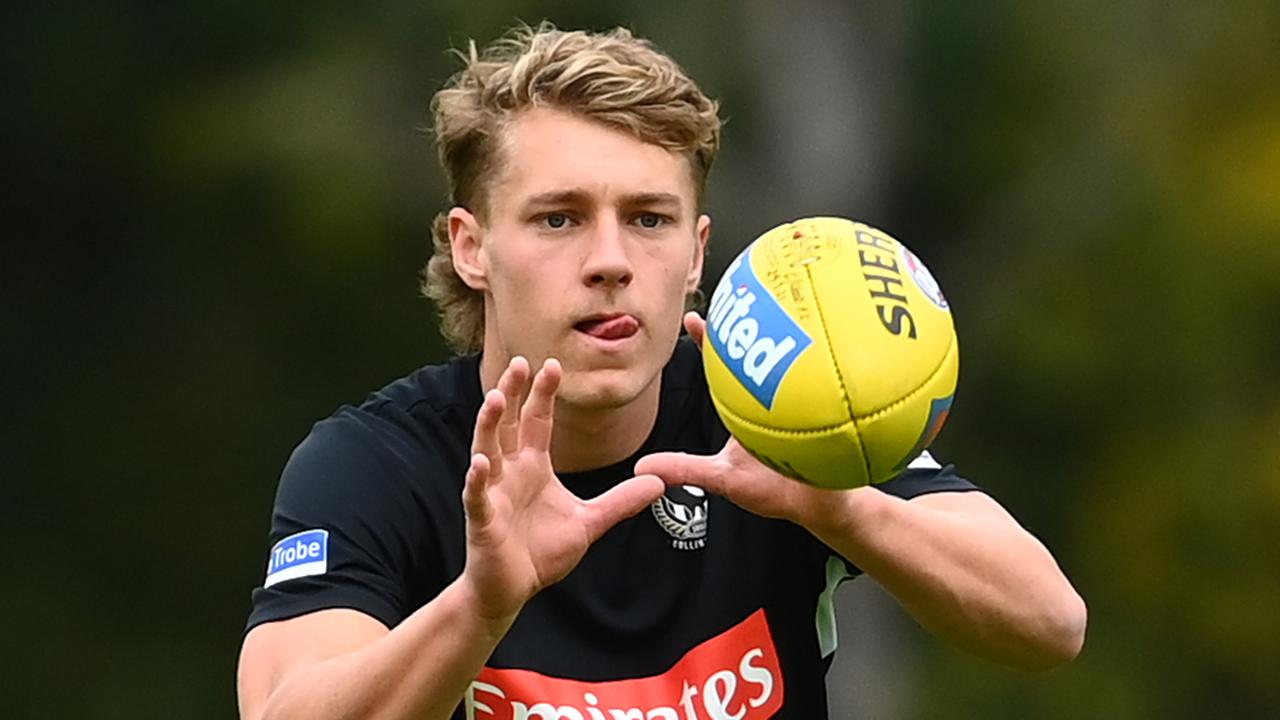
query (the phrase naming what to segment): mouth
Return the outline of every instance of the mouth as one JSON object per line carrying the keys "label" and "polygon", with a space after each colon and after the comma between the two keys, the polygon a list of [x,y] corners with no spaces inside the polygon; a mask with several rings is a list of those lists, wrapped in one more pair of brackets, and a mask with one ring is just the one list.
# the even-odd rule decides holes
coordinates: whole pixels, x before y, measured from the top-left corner
{"label": "mouth", "polygon": [[634,316],[623,313],[603,313],[590,316],[573,324],[575,330],[598,340],[611,341],[623,340],[631,337],[638,333],[641,325],[640,321]]}

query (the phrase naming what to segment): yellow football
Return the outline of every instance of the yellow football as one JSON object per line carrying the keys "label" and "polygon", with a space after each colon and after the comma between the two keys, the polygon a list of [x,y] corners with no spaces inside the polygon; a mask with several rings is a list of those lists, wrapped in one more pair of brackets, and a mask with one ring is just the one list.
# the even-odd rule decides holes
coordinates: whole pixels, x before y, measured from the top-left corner
{"label": "yellow football", "polygon": [[875,228],[843,218],[815,217],[784,224],[761,235],[731,262],[715,288],[707,313],[702,357],[712,400],[726,427],[749,452],[777,471],[823,488],[850,488],[884,481],[898,474],[933,441],[949,413],[958,377],[958,345],[949,306],[934,278],[914,254],[891,236]]}

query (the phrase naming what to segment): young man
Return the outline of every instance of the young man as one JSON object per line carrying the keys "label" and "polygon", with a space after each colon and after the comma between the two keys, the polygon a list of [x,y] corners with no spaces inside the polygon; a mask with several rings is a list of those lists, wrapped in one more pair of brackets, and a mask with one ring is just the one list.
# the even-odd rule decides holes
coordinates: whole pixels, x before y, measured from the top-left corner
{"label": "young man", "polygon": [[[684,309],[700,283],[711,220],[698,209],[720,136],[716,108],[668,57],[622,30],[600,35],[523,28],[470,60],[434,102],[437,137],[455,205],[436,222],[436,252],[427,270],[427,290],[441,309],[445,333],[465,354],[445,365],[426,367],[316,425],[283,472],[274,515],[268,575],[255,597],[238,671],[242,718],[526,718],[578,720],[825,718],[824,676],[836,643],[828,607],[832,587],[856,568],[875,576],[925,627],[967,649],[1020,667],[1046,667],[1074,657],[1083,643],[1084,606],[1047,551],[990,498],[926,455],[882,487],[821,491],[771,472],[731,440],[710,406],[697,352],[704,322]],[[681,320],[694,341],[678,338]]]}

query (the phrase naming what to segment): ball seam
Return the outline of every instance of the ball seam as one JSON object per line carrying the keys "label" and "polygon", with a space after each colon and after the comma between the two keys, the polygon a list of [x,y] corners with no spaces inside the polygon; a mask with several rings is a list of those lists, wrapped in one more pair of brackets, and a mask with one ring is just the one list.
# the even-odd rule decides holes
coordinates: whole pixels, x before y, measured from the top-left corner
{"label": "ball seam", "polygon": [[741,415],[727,407],[717,403],[716,408],[733,419],[735,423],[741,424],[755,430],[778,436],[802,436],[829,435],[855,424],[855,420],[849,420],[837,424],[799,430],[780,428],[764,424]]}
{"label": "ball seam", "polygon": [[948,346],[938,363],[925,379],[915,388],[902,397],[887,405],[862,416],[853,415],[853,420],[856,424],[867,421],[872,421],[900,406],[910,401],[925,389],[946,366],[948,360],[951,356],[957,340],[954,330],[948,340]]}
{"label": "ball seam", "polygon": [[834,352],[825,316],[819,294],[816,290],[812,269],[807,264],[804,268],[810,294],[819,317],[819,325],[822,331],[827,357],[830,362],[840,387],[842,399],[846,408],[848,418],[853,427],[852,437],[857,447],[858,453],[861,457],[866,478],[872,477],[872,470],[869,455],[862,441],[856,415],[854,411],[849,388],[844,379]]}

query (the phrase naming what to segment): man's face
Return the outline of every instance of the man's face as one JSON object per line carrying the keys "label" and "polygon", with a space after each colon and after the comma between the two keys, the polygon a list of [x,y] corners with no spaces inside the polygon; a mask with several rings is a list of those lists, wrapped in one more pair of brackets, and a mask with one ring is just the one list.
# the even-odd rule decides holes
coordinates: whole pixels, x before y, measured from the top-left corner
{"label": "man's face", "polygon": [[[626,405],[651,386],[670,356],[679,331],[685,296],[698,286],[710,220],[696,214],[694,186],[687,160],[658,146],[644,143],[628,134],[561,111],[540,108],[524,112],[511,124],[504,139],[500,168],[489,189],[487,223],[481,227],[465,210],[455,209],[450,217],[455,233],[455,262],[467,283],[485,291],[485,366],[504,367],[511,357],[522,354],[537,368],[544,358],[557,357],[565,370],[559,397],[564,404],[598,409]],[[474,226],[474,242],[468,243],[464,231]]]}

